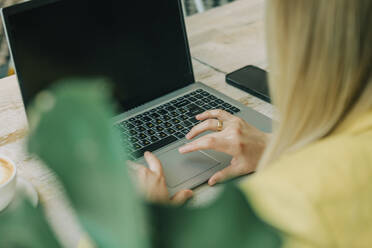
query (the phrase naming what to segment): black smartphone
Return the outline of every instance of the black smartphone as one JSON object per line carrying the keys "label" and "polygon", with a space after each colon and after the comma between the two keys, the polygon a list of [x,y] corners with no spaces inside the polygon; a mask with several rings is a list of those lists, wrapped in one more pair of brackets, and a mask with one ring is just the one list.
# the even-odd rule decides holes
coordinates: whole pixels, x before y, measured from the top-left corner
{"label": "black smartphone", "polygon": [[231,85],[249,93],[267,102],[271,103],[268,84],[267,72],[255,66],[250,65],[245,67],[244,67],[226,75],[226,82]]}

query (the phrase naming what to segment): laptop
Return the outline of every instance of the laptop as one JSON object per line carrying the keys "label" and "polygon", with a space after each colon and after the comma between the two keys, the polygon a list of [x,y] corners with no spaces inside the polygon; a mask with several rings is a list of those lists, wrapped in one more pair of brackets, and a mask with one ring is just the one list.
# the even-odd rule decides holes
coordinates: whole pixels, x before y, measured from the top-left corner
{"label": "laptop", "polygon": [[110,79],[113,84],[113,96],[118,104],[117,115],[112,117],[113,126],[121,131],[120,139],[123,143],[123,151],[133,160],[144,163],[143,152],[148,151],[155,153],[163,163],[167,185],[171,194],[183,189],[193,188],[207,181],[213,174],[229,165],[231,157],[223,153],[212,151],[200,151],[182,155],[178,152],[178,148],[188,142],[184,137],[193,126],[200,122],[195,119],[196,115],[210,109],[222,109],[240,117],[264,132],[271,132],[271,120],[263,115],[200,82],[195,81],[181,2],[177,0],[144,1],[94,0],[34,0],[2,9],[2,18],[26,109],[37,93],[49,87],[52,83],[64,78],[77,77],[91,78],[102,77]]}

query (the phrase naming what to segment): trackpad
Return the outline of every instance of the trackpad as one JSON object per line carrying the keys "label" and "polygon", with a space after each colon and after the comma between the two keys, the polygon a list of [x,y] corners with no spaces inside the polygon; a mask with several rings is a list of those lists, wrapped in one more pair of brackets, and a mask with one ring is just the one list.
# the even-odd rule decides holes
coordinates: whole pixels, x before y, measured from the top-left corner
{"label": "trackpad", "polygon": [[159,156],[160,161],[162,161],[164,171],[167,184],[168,187],[171,188],[175,187],[200,174],[220,164],[218,161],[200,152],[194,152],[187,154],[180,154],[177,148],[164,153]]}

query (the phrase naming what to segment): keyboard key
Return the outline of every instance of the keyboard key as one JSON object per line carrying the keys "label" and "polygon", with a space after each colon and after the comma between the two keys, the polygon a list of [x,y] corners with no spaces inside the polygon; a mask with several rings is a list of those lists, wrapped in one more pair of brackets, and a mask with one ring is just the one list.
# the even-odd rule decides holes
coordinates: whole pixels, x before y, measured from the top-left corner
{"label": "keyboard key", "polygon": [[175,129],[177,130],[181,130],[185,127],[179,124],[175,126]]}
{"label": "keyboard key", "polygon": [[176,108],[180,108],[185,106],[191,103],[189,102],[191,101],[185,100],[181,100],[183,101],[180,101],[174,105]]}
{"label": "keyboard key", "polygon": [[158,137],[163,138],[167,137],[168,135],[163,132],[161,132],[157,134]]}
{"label": "keyboard key", "polygon": [[179,115],[179,113],[175,111],[171,111],[173,112],[170,112],[170,115],[173,117],[175,117]]}
{"label": "keyboard key", "polygon": [[202,100],[203,102],[209,104],[207,103],[211,102],[211,100],[207,98],[203,98]]}
{"label": "keyboard key", "polygon": [[204,92],[201,93],[201,95],[206,96],[204,97],[211,95],[209,93],[204,91]]}
{"label": "keyboard key", "polygon": [[202,99],[204,97],[202,95],[198,94],[193,96],[198,99]]}
{"label": "keyboard key", "polygon": [[205,112],[205,110],[200,108],[200,111],[194,112],[190,112],[186,114],[188,117],[195,118],[195,116],[201,113]]}
{"label": "keyboard key", "polygon": [[129,123],[127,125],[128,130],[129,129],[133,129],[134,127],[135,126]]}
{"label": "keyboard key", "polygon": [[170,121],[174,124],[179,124],[180,122],[180,120],[179,120],[175,118]]}
{"label": "keyboard key", "polygon": [[181,133],[183,132],[178,132],[174,135],[178,138],[181,139],[185,138],[185,134]]}
{"label": "keyboard key", "polygon": [[225,102],[223,100],[219,99],[218,99],[215,101],[219,104],[223,104]]}
{"label": "keyboard key", "polygon": [[211,105],[207,104],[206,104],[202,106],[204,109],[209,110],[213,109],[213,107]]}
{"label": "keyboard key", "polygon": [[198,93],[205,92],[201,89],[199,89],[195,91]]}
{"label": "keyboard key", "polygon": [[156,125],[157,123],[158,125],[163,123],[164,122],[160,119],[156,119],[155,121]]}
{"label": "keyboard key", "polygon": [[146,116],[142,117],[142,120],[145,122],[149,122],[153,119],[149,118],[151,117]]}
{"label": "keyboard key", "polygon": [[151,136],[150,139],[152,142],[155,142],[159,140],[160,139],[155,136]]}
{"label": "keyboard key", "polygon": [[150,145],[150,141],[146,140],[143,140],[139,142],[141,145],[146,146]]}
{"label": "keyboard key", "polygon": [[137,135],[137,139],[138,138],[142,140],[148,138],[146,137],[148,136],[143,133],[139,133],[141,134]]}
{"label": "keyboard key", "polygon": [[149,115],[154,118],[158,118],[161,116],[157,113],[153,113]]}
{"label": "keyboard key", "polygon": [[173,106],[169,106],[165,108],[167,109],[166,110],[170,111],[174,111],[177,109]]}
{"label": "keyboard key", "polygon": [[142,126],[137,126],[139,127],[135,127],[135,130],[139,132],[144,132],[146,129]]}
{"label": "keyboard key", "polygon": [[167,128],[172,127],[172,124],[170,122],[166,122],[162,124],[163,126],[163,127]]}
{"label": "keyboard key", "polygon": [[167,121],[171,119],[171,117],[167,115],[165,115],[161,117],[164,121]]}
{"label": "keyboard key", "polygon": [[147,125],[146,126],[149,128],[153,128],[154,126],[154,124],[150,122],[145,124]]}
{"label": "keyboard key", "polygon": [[216,100],[217,98],[215,96],[211,95],[208,97],[210,100]]}
{"label": "keyboard key", "polygon": [[139,150],[131,154],[131,155],[137,159],[138,158],[142,157],[144,153],[145,152],[147,151],[152,152],[161,148],[178,140],[177,139],[177,138],[173,136],[170,136],[166,138],[154,143]]}
{"label": "keyboard key", "polygon": [[129,131],[129,133],[132,137],[133,136],[137,135],[137,131],[136,131],[132,129],[132,130]]}
{"label": "keyboard key", "polygon": [[213,101],[214,102],[211,102],[208,104],[214,108],[219,105],[217,103]]}
{"label": "keyboard key", "polygon": [[199,100],[195,102],[195,104],[200,106],[204,104],[204,102],[200,100]]}
{"label": "keyboard key", "polygon": [[195,124],[199,122],[200,121],[194,118],[190,118],[189,121],[195,125]]}
{"label": "keyboard key", "polygon": [[185,129],[181,131],[182,134],[187,135],[189,132],[189,130]]}
{"label": "keyboard key", "polygon": [[155,131],[151,129],[152,130],[148,130],[147,132],[148,136],[149,134],[150,136],[155,134],[156,132]]}
{"label": "keyboard key", "polygon": [[123,131],[119,132],[119,133],[121,137],[122,138],[127,139],[129,135],[125,132]]}
{"label": "keyboard key", "polygon": [[142,146],[138,144],[134,144],[133,147],[134,150],[138,150],[141,149]]}
{"label": "keyboard key", "polygon": [[163,131],[165,129],[163,127],[159,126],[158,125],[155,129],[159,132]]}
{"label": "keyboard key", "polygon": [[193,125],[187,127],[183,126],[185,127],[180,131],[186,131],[187,132],[191,131],[191,130],[193,127]]}
{"label": "keyboard key", "polygon": [[122,127],[127,127],[129,123],[129,121],[124,121],[118,124],[119,125]]}
{"label": "keyboard key", "polygon": [[137,126],[138,126],[143,124],[144,123],[140,120],[136,120],[132,123]]}
{"label": "keyboard key", "polygon": [[175,132],[175,130],[171,128],[167,128],[169,129],[166,129],[166,132],[169,134],[174,134]]}
{"label": "keyboard key", "polygon": [[189,101],[194,102],[198,100],[194,97],[189,97],[189,99],[188,97]]}
{"label": "keyboard key", "polygon": [[161,115],[166,115],[168,112],[166,110],[162,109],[157,112]]}
{"label": "keyboard key", "polygon": [[240,112],[240,109],[235,107],[233,107],[229,109],[234,113],[236,113]]}
{"label": "keyboard key", "polygon": [[139,139],[132,137],[128,140],[132,143],[135,143],[139,141],[137,140]]}
{"label": "keyboard key", "polygon": [[181,120],[187,120],[189,117],[185,115],[182,115],[178,118]]}
{"label": "keyboard key", "polygon": [[233,106],[228,103],[225,103],[223,104],[222,105],[227,108],[231,108]]}
{"label": "keyboard key", "polygon": [[189,121],[187,121],[187,120],[182,123],[182,124],[184,127],[188,127],[193,126],[193,123]]}
{"label": "keyboard key", "polygon": [[193,96],[197,94],[197,92],[195,91],[194,91],[189,94]]}
{"label": "keyboard key", "polygon": [[204,112],[204,109],[203,109],[198,106],[194,104],[191,104],[187,106],[187,107],[190,112],[189,111],[188,115],[190,118],[193,114],[194,116],[196,115]]}
{"label": "keyboard key", "polygon": [[180,108],[176,110],[178,111],[178,112],[182,114],[186,113],[188,110],[185,108]]}

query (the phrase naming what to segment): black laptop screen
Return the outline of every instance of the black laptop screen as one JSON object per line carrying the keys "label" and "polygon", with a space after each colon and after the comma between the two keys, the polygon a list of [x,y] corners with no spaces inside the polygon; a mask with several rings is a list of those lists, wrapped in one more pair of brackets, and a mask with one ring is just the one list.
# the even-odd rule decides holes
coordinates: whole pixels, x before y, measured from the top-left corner
{"label": "black laptop screen", "polygon": [[12,51],[26,107],[34,96],[54,82],[61,79],[75,77],[91,78],[98,77],[108,78],[114,85],[114,95],[120,106],[120,111],[127,110],[183,87],[194,82],[192,68],[180,4],[178,0],[142,1],[103,0],[61,0],[57,1],[34,1],[4,10]]}

